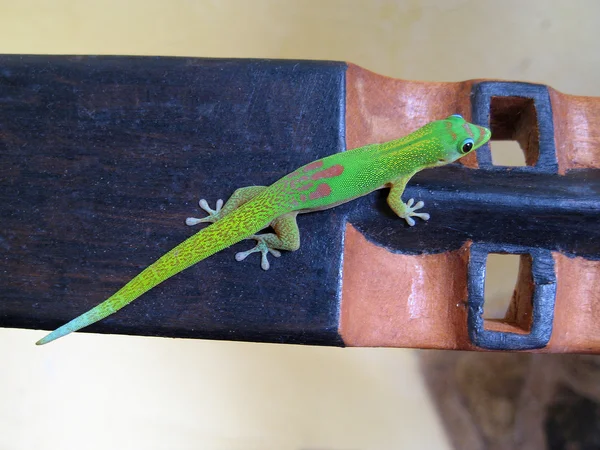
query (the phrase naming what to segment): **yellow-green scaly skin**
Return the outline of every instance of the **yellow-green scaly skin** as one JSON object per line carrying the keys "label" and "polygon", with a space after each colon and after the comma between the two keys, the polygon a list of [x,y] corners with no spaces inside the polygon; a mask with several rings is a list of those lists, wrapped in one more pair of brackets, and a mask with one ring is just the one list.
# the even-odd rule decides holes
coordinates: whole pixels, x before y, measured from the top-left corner
{"label": "yellow-green scaly skin", "polygon": [[[287,175],[268,187],[251,187],[238,190],[222,208],[215,211],[200,203],[211,214],[205,219],[187,219],[190,226],[199,222],[214,222],[174,248],[148,267],[107,300],[44,337],[37,344],[44,344],[98,321],[117,311],[160,283],[192,265],[248,237],[257,240],[257,246],[250,251],[238,253],[236,259],[241,260],[254,251],[262,253],[262,269],[268,269],[267,252],[279,257],[279,250],[296,250],[299,246],[299,233],[296,223],[296,214],[330,208],[384,187],[391,188],[387,204],[411,225],[415,223],[413,217],[429,220],[429,214],[414,212],[423,206],[422,201],[414,205],[412,198],[407,204],[400,200],[406,183],[417,172],[423,169],[448,164],[485,144],[491,137],[488,129],[470,124],[457,114],[446,119],[432,122],[403,138],[380,144],[374,144],[329,156],[306,165]],[[270,225],[276,233],[254,234]]]}

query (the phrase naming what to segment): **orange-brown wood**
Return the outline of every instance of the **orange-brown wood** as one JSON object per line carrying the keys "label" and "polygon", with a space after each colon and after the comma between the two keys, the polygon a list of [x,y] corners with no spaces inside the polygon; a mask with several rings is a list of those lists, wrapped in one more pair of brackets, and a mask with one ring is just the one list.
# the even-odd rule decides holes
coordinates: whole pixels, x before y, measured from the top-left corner
{"label": "orange-brown wood", "polygon": [[550,94],[553,110],[555,133],[555,141],[560,172],[564,174],[567,170],[582,168],[600,168],[600,101],[596,98],[592,97],[574,96],[562,93],[550,88]]}
{"label": "orange-brown wood", "polygon": [[[346,230],[340,328],[340,333],[346,345],[454,349],[477,349],[470,342],[467,332],[467,267],[469,256],[469,243],[458,250],[445,253],[414,256],[395,254],[368,241],[349,224]],[[346,136],[348,148],[389,140],[406,134],[432,120],[459,113],[469,121],[471,108],[469,97],[474,80],[457,83],[413,82],[393,79],[378,75],[350,64],[347,74]],[[600,353],[600,262],[570,257],[554,252],[557,278],[557,292],[553,333],[549,345],[540,351]],[[600,99],[571,96],[550,89],[555,128],[555,140],[560,174],[579,168],[600,168]],[[486,321],[486,329],[524,333],[531,325],[531,318],[527,314],[526,302],[531,298],[532,281],[528,275],[531,262],[524,256],[515,293],[505,319],[500,321]],[[462,160],[467,167],[477,168],[475,154]],[[530,139],[538,130],[531,130],[529,135],[514,136],[518,141]],[[529,164],[536,156],[532,153],[527,155]]]}
{"label": "orange-brown wood", "polygon": [[557,274],[557,292],[553,335],[547,347],[548,351],[562,352],[600,353],[600,261],[590,261],[583,258],[571,258],[554,252]]}
{"label": "orange-brown wood", "polygon": [[466,308],[467,288],[467,275],[466,266],[468,254],[466,246],[457,251],[432,255],[411,256],[392,253],[367,241],[354,227],[348,225],[346,231],[340,333],[346,345],[353,346],[401,347],[464,349],[471,347],[467,332],[467,312]]}

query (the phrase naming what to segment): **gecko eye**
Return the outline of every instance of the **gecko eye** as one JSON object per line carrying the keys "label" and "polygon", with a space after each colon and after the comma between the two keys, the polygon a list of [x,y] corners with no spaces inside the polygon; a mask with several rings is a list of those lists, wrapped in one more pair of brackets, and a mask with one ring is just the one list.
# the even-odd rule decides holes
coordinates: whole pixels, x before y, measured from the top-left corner
{"label": "gecko eye", "polygon": [[460,152],[464,154],[465,154],[472,150],[474,143],[473,139],[467,138],[462,143],[460,147]]}

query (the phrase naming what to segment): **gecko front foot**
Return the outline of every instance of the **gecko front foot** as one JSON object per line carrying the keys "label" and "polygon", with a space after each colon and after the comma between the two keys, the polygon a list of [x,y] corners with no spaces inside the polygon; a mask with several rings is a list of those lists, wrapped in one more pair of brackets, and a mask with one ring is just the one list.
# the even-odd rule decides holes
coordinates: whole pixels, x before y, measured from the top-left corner
{"label": "gecko front foot", "polygon": [[428,213],[423,212],[419,213],[415,212],[417,210],[423,208],[425,202],[420,201],[414,204],[414,199],[411,197],[405,205],[405,209],[403,213],[400,217],[405,219],[409,226],[415,226],[415,221],[411,217],[416,217],[420,218],[425,221],[429,220],[430,216]]}
{"label": "gecko front foot", "polygon": [[263,270],[267,270],[271,267],[268,261],[267,254],[270,253],[275,257],[280,257],[281,253],[277,250],[273,248],[269,247],[264,236],[267,235],[255,235],[248,238],[257,240],[257,245],[253,248],[247,251],[239,252],[234,256],[237,261],[242,261],[249,255],[256,252],[261,252],[261,267]]}
{"label": "gecko front foot", "polygon": [[201,218],[188,217],[186,220],[186,224],[190,227],[199,223],[207,223],[205,222],[213,223],[220,219],[220,212],[223,206],[223,200],[218,198],[215,209],[210,208],[206,200],[202,198],[199,202],[199,207],[209,214],[207,217]]}

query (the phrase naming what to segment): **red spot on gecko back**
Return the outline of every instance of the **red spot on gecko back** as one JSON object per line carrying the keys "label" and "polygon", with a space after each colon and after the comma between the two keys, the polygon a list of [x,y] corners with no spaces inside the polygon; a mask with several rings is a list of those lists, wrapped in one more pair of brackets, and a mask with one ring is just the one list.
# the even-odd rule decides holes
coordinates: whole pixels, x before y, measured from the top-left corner
{"label": "red spot on gecko back", "polygon": [[305,166],[305,170],[307,171],[311,171],[322,167],[323,165],[323,161],[315,161]]}
{"label": "red spot on gecko back", "polygon": [[324,183],[318,186],[316,190],[309,195],[310,199],[314,200],[325,197],[331,194],[332,190],[330,186],[328,184]]}
{"label": "red spot on gecko back", "polygon": [[301,191],[309,189],[313,187],[314,183],[310,182],[296,188],[299,191]]}
{"label": "red spot on gecko back", "polygon": [[312,180],[316,180],[324,178],[332,178],[340,175],[344,172],[344,168],[341,164],[337,164],[324,170],[314,173],[311,177]]}

